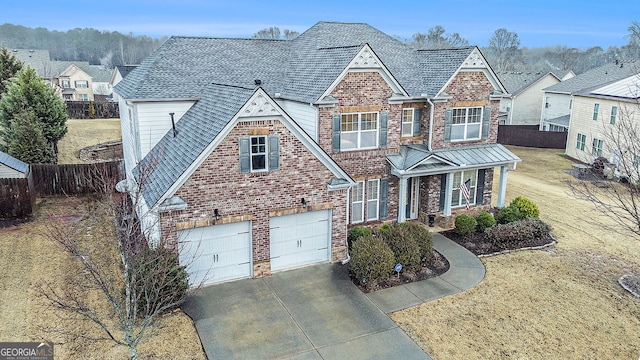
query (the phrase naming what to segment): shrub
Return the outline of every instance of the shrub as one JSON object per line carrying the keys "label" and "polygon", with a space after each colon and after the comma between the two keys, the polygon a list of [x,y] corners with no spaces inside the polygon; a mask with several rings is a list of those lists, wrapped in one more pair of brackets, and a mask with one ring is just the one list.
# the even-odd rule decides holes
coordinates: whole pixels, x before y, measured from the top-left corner
{"label": "shrub", "polygon": [[391,275],[395,263],[394,254],[387,244],[379,237],[374,237],[370,234],[365,236],[360,237],[353,242],[351,253],[350,269],[354,276],[361,281],[365,278],[367,282],[373,282],[385,279]]}
{"label": "shrub", "polygon": [[384,231],[381,235],[382,238],[387,244],[392,251],[395,257],[395,262],[402,264],[404,270],[413,270],[419,268],[421,263],[421,249],[419,244],[412,236],[408,236],[409,231],[405,229],[407,225],[401,224],[397,224],[388,231]]}
{"label": "shrub", "polygon": [[420,250],[420,254],[421,260],[426,261],[430,260],[432,256],[433,248],[433,244],[432,235],[430,231],[422,225],[418,223],[412,222],[408,222],[400,224],[401,231],[406,238],[411,238],[417,243]]}
{"label": "shrub", "polygon": [[516,207],[520,212],[523,218],[539,218],[539,210],[537,205],[529,199],[523,196],[519,196],[510,202],[510,206]]}
{"label": "shrub", "polygon": [[161,247],[154,249],[145,246],[143,250],[138,254],[135,263],[138,268],[137,273],[136,280],[134,284],[138,297],[137,303],[139,316],[144,316],[149,313],[153,313],[155,309],[159,309],[167,304],[175,303],[174,307],[166,309],[166,311],[179,307],[186,296],[189,286],[189,276],[185,266],[179,265],[178,255],[174,251]]}
{"label": "shrub", "polygon": [[522,247],[532,242],[549,236],[551,230],[550,226],[538,219],[532,218],[528,218],[504,224],[500,224],[486,230],[485,235],[485,240],[492,243],[501,249],[512,249]]}
{"label": "shrub", "polygon": [[513,222],[525,218],[517,207],[510,205],[500,210],[497,219],[498,224],[505,224]]}
{"label": "shrub", "polygon": [[388,224],[385,224],[378,228],[377,234],[381,236],[386,233],[393,231],[394,227],[393,226]]}
{"label": "shrub", "polygon": [[476,228],[477,232],[483,232],[487,229],[496,225],[496,220],[492,214],[488,212],[482,212],[475,217],[477,223]]}
{"label": "shrub", "polygon": [[351,228],[348,232],[347,242],[348,244],[348,249],[351,250],[352,246],[352,245],[357,239],[361,237],[370,236],[372,231],[368,228],[361,226]]}
{"label": "shrub", "polygon": [[475,230],[476,226],[476,219],[466,214],[463,214],[456,217],[455,222],[455,231],[458,235],[465,236],[472,234]]}

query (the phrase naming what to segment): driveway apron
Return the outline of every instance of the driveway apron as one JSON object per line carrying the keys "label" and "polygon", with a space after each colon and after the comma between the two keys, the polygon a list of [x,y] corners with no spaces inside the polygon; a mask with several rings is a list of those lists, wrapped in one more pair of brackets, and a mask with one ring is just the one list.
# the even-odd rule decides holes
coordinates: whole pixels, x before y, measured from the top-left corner
{"label": "driveway apron", "polygon": [[205,287],[190,295],[182,309],[193,319],[205,351],[210,359],[430,359],[376,304],[351,283],[346,267],[338,264],[323,264],[273,274],[269,277],[242,280]]}

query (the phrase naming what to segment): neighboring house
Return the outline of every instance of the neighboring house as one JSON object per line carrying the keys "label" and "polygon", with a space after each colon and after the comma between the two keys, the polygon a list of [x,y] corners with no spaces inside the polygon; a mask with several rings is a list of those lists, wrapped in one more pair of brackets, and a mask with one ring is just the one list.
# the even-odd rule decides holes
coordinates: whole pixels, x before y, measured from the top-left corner
{"label": "neighboring house", "polygon": [[[495,167],[500,167],[498,206],[504,206],[507,173],[520,159],[497,142],[499,95],[506,91],[477,47],[430,50],[416,50],[366,24],[320,22],[292,40],[237,39],[173,37],[114,87],[119,99],[125,166],[129,185],[140,183],[142,189],[138,211],[146,233],[152,242],[183,243],[200,253],[193,279],[199,280],[210,267],[208,282],[267,275],[272,272],[324,261],[338,261],[348,259],[346,237],[348,226],[360,225],[375,226],[387,222],[415,220],[426,222],[429,214],[437,214],[441,221],[451,223],[453,214],[467,211],[461,185],[468,181],[470,206],[475,210],[490,208]],[[181,251],[182,258],[190,253],[189,249]]]}
{"label": "neighboring house", "polygon": [[[573,103],[571,113],[571,121],[566,148],[566,154],[570,157],[590,164],[596,157],[604,157],[616,166],[617,176],[637,176],[637,167],[640,162],[640,150],[638,142],[638,135],[624,130],[621,135],[615,127],[622,121],[635,123],[635,130],[640,124],[640,72],[637,68],[635,74],[620,80],[607,83],[573,93]],[[635,164],[636,170],[625,173],[621,161],[624,157],[626,164]]]}
{"label": "neighboring house", "polygon": [[559,77],[551,72],[544,73],[540,72],[501,72],[496,74],[509,93],[500,100],[500,110],[499,123],[502,125],[539,125],[543,102],[542,90],[561,81]]}
{"label": "neighboring house", "polygon": [[[109,82],[111,89],[117,85],[126,75],[138,66],[136,65],[116,65],[111,75]],[[113,101],[119,101],[117,93],[112,93],[113,97]]]}
{"label": "neighboring house", "polygon": [[29,172],[29,165],[5,153],[0,151],[0,178],[26,178]]}
{"label": "neighboring house", "polygon": [[91,65],[87,62],[81,61],[51,61],[48,50],[34,50],[16,49],[12,52],[20,61],[36,70],[36,73],[56,89],[61,98],[66,101],[92,101],[97,100],[95,95],[103,95],[99,98],[111,97],[113,90],[112,86],[110,83],[111,75],[111,71],[96,65]]}
{"label": "neighboring house", "polygon": [[623,79],[631,75],[634,69],[639,63],[633,60],[622,61],[616,60],[616,61],[606,64],[570,78],[552,86],[543,89],[543,104],[541,117],[539,118],[540,130],[547,131],[567,131],[570,127],[570,117],[572,105],[572,94],[587,89],[611,82]]}

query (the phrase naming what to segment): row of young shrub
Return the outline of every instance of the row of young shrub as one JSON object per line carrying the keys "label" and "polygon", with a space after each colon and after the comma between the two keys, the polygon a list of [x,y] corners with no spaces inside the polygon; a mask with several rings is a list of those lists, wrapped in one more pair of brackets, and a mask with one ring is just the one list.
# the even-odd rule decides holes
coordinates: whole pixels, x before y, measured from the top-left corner
{"label": "row of young shrub", "polygon": [[384,225],[375,232],[363,227],[354,227],[349,232],[348,239],[350,246],[350,270],[356,279],[359,279],[361,283],[373,283],[388,278],[394,271],[395,264],[401,264],[404,271],[414,271],[420,268],[422,262],[429,260],[432,255],[432,235],[425,227],[417,223],[402,223],[391,225]]}
{"label": "row of young shrub", "polygon": [[539,239],[549,237],[551,229],[550,226],[538,219],[539,215],[539,210],[536,204],[524,196],[519,196],[510,203],[508,207],[503,208],[497,215],[497,220],[488,212],[481,213],[474,218],[468,215],[464,214],[458,216],[455,221],[455,231],[458,235],[467,236],[475,232],[479,232],[484,233],[484,239],[501,249],[512,249]]}
{"label": "row of young shrub", "polygon": [[458,235],[465,236],[469,235],[475,232],[484,232],[497,224],[506,224],[525,219],[539,217],[539,210],[536,204],[524,196],[519,196],[510,202],[508,207],[503,208],[498,214],[496,219],[490,212],[482,212],[475,217],[465,214],[459,215],[455,220],[455,231]]}

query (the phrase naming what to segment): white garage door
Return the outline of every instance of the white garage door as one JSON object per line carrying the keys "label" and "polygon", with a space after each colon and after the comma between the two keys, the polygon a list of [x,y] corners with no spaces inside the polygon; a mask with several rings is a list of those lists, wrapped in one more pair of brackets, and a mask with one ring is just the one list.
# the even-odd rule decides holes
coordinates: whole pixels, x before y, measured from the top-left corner
{"label": "white garage door", "polygon": [[252,272],[251,254],[251,225],[249,221],[203,227],[180,231],[178,233],[179,239],[185,243],[180,255],[181,263],[193,263],[189,269],[190,273],[190,285],[197,286],[202,282],[206,284],[241,278],[250,277]]}
{"label": "white garage door", "polygon": [[328,261],[330,257],[330,235],[331,231],[330,210],[322,210],[270,218],[270,241],[271,271],[277,271],[292,268],[314,263]]}

